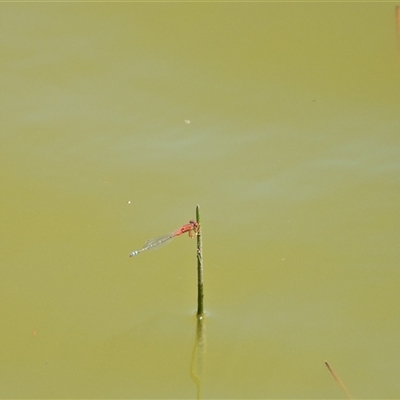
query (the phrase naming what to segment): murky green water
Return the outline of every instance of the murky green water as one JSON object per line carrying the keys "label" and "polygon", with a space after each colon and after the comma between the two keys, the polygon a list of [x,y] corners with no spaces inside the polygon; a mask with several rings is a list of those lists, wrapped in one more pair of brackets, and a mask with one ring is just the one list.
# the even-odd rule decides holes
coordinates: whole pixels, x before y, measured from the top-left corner
{"label": "murky green water", "polygon": [[[1,3],[0,36],[3,58],[1,79],[0,230],[1,393],[4,398],[332,398],[346,397],[323,364],[327,359],[355,398],[394,398],[399,396],[400,323],[399,284],[400,69],[393,4],[351,3]],[[127,255],[152,237],[172,231],[194,217],[196,203],[202,209],[206,311],[202,341],[196,348],[196,242],[181,236],[162,249],[131,258]]]}

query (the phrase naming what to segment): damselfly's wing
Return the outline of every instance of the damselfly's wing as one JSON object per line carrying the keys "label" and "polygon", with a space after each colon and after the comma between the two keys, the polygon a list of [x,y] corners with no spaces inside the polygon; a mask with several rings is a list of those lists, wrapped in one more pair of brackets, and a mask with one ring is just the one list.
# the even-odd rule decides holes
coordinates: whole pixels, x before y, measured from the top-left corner
{"label": "damselfly's wing", "polygon": [[160,237],[150,239],[143,245],[143,249],[148,250],[152,250],[157,249],[163,246],[168,243],[174,238],[173,234],[169,233],[171,234],[164,235]]}

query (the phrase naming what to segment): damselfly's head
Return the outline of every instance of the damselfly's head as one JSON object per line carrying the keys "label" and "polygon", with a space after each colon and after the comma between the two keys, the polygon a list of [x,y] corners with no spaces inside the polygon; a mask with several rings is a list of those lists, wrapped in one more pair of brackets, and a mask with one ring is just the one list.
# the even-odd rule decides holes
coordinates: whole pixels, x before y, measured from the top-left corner
{"label": "damselfly's head", "polygon": [[190,220],[189,223],[191,224],[192,228],[188,233],[191,238],[195,237],[198,234],[200,226],[196,221],[192,220]]}

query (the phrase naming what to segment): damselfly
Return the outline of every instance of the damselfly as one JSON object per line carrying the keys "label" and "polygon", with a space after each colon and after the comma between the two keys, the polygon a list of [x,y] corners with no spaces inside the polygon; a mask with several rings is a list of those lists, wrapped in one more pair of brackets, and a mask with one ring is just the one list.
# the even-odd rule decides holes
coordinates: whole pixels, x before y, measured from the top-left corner
{"label": "damselfly", "polygon": [[138,255],[138,254],[147,250],[153,250],[158,248],[170,242],[174,238],[188,232],[189,237],[193,238],[197,234],[199,225],[196,221],[190,220],[188,224],[183,225],[182,227],[177,230],[162,236],[146,241],[142,248],[138,250],[131,252],[129,256],[132,257]]}

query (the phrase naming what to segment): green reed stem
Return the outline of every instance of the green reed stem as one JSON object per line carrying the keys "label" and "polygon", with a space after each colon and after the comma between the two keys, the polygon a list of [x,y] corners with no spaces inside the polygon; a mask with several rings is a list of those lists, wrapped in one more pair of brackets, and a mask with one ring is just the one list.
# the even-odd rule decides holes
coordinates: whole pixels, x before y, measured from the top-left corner
{"label": "green reed stem", "polygon": [[201,228],[200,217],[200,213],[199,204],[196,207],[196,221],[199,225],[197,235],[197,262],[198,284],[198,302],[197,315],[199,318],[203,318],[204,308],[203,303],[204,298],[203,287],[203,267],[202,244]]}

